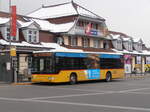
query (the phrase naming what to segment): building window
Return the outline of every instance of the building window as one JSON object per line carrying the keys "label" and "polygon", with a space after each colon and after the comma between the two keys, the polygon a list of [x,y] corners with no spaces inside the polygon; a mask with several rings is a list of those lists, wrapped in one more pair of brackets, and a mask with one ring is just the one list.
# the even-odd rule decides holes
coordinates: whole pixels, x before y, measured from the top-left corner
{"label": "building window", "polygon": [[38,36],[38,31],[36,30],[28,30],[27,33],[27,41],[30,42],[37,43],[38,42],[39,34]]}
{"label": "building window", "polygon": [[73,46],[77,46],[77,37],[70,36],[69,38],[70,40],[70,45]]}
{"label": "building window", "polygon": [[103,45],[104,47],[104,49],[109,49],[109,44],[106,40]]}
{"label": "building window", "polygon": [[134,46],[135,50],[139,51],[138,50],[138,43],[135,43]]}
{"label": "building window", "polygon": [[97,30],[98,28],[98,24],[94,23],[96,24],[93,24],[93,28]]}
{"label": "building window", "polygon": [[58,37],[57,40],[57,44],[62,45],[64,44],[64,39],[62,37]]}
{"label": "building window", "polygon": [[117,49],[120,49],[121,51],[122,47],[122,41],[121,40],[117,40]]}
{"label": "building window", "polygon": [[6,39],[9,40],[10,40],[10,28],[8,27],[6,27]]}
{"label": "building window", "polygon": [[128,42],[128,50],[130,50],[131,52],[132,48],[132,42]]}
{"label": "building window", "polygon": [[[4,35],[4,37],[6,40],[10,40],[11,39],[11,41],[17,41],[18,40],[18,28],[16,32],[16,36],[15,37],[12,37],[10,36],[10,27],[8,26],[2,28],[2,33]],[[11,37],[11,38],[10,37]]]}
{"label": "building window", "polygon": [[138,45],[138,50],[141,51],[142,49],[142,44],[140,42]]}
{"label": "building window", "polygon": [[80,20],[79,22],[78,20],[77,26],[84,27],[85,22],[84,24],[84,22]]}
{"label": "building window", "polygon": [[95,39],[94,40],[93,42],[94,48],[99,48],[99,40]]}
{"label": "building window", "polygon": [[88,38],[84,38],[83,37],[82,42],[83,47],[89,47],[89,39]]}

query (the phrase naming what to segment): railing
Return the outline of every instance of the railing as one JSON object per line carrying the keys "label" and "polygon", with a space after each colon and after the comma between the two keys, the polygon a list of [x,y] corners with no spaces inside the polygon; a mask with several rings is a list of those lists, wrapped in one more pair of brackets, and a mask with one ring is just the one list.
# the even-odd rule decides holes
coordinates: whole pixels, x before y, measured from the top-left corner
{"label": "railing", "polygon": [[144,79],[148,77],[150,77],[150,73],[148,73],[148,74],[144,72],[145,73],[140,72],[142,73],[138,73],[133,71],[134,72],[129,73],[125,73],[125,75],[124,79]]}
{"label": "railing", "polygon": [[[73,29],[74,31],[73,32],[74,34],[83,35],[88,35],[85,33],[85,29],[86,28],[77,26]],[[95,29],[93,29],[92,27],[91,32],[88,36],[101,37],[103,37],[103,32],[99,30]]]}

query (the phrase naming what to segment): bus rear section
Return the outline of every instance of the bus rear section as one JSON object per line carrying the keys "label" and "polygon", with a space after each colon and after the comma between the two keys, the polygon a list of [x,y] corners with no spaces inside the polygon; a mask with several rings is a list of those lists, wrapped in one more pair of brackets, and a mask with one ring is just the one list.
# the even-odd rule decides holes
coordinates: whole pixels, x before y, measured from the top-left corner
{"label": "bus rear section", "polygon": [[32,77],[32,82],[48,82],[55,83],[66,82],[75,83],[78,81],[97,80],[98,80],[102,79],[107,81],[107,82],[112,80],[110,79],[122,78],[124,75],[123,59],[121,55],[107,54],[101,54],[81,53],[70,53],[60,52],[57,52],[53,53],[36,53],[33,57]]}

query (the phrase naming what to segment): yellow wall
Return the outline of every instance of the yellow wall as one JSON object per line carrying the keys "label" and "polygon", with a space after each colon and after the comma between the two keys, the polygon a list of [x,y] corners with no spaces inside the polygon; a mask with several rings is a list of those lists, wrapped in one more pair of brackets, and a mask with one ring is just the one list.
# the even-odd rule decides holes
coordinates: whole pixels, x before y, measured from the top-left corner
{"label": "yellow wall", "polygon": [[145,64],[145,72],[150,72],[150,64]]}
{"label": "yellow wall", "polygon": [[100,48],[104,48],[103,41],[104,40],[100,40]]}
{"label": "yellow wall", "polygon": [[78,46],[82,46],[82,37],[78,37],[78,44],[77,42]]}
{"label": "yellow wall", "polygon": [[90,38],[90,47],[94,47],[94,43],[93,40],[94,42],[93,38]]}
{"label": "yellow wall", "polygon": [[64,36],[63,39],[64,37],[64,43],[65,45],[69,45],[69,41],[68,36]]}

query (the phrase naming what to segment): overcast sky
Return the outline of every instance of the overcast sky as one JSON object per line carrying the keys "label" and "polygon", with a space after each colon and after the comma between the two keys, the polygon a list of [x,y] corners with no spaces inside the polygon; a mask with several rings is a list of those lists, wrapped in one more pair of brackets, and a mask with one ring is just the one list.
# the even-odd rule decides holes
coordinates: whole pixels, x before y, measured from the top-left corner
{"label": "overcast sky", "polygon": [[[106,23],[109,29],[110,30],[122,32],[127,34],[135,38],[142,38],[146,45],[150,47],[150,0],[74,0],[74,2],[75,2],[90,10],[106,19]],[[27,14],[32,11],[42,6],[42,4],[46,5],[50,5],[59,3],[68,2],[72,0],[12,0],[12,4],[16,4],[17,6],[17,12],[20,14]],[[8,6],[9,0],[0,0],[0,9],[3,11],[8,11]]]}

